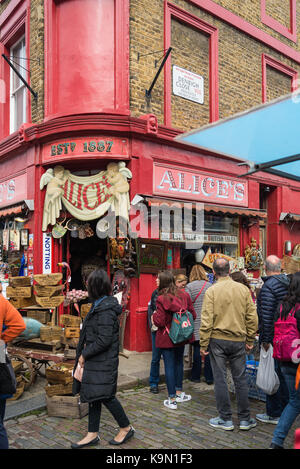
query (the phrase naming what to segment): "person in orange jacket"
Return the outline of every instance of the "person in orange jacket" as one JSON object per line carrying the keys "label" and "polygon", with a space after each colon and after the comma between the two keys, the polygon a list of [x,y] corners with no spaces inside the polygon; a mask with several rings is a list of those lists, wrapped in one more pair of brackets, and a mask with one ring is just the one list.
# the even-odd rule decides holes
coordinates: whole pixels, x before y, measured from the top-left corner
{"label": "person in orange jacket", "polygon": [[[25,323],[20,313],[13,306],[8,300],[6,300],[2,294],[2,286],[0,281],[0,338],[6,344],[21,334],[26,328]],[[6,398],[9,396],[0,395],[0,449],[8,449],[9,445],[6,431],[3,423],[4,419],[6,403]]]}

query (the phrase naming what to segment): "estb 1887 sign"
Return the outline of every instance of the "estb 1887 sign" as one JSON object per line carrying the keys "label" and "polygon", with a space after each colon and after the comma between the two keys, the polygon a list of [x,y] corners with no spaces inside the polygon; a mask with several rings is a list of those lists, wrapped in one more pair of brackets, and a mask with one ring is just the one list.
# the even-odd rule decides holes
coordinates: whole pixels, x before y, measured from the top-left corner
{"label": "estb 1887 sign", "polygon": [[203,77],[194,73],[174,65],[173,68],[173,94],[194,102],[201,104],[205,103],[204,102],[204,84]]}

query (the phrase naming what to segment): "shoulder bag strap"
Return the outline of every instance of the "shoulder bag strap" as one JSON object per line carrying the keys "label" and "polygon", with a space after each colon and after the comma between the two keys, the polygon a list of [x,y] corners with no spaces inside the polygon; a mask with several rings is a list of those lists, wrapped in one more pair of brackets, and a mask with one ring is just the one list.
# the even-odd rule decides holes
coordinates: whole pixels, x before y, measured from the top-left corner
{"label": "shoulder bag strap", "polygon": [[206,280],[202,287],[200,291],[195,298],[192,303],[194,304],[195,302],[202,292],[207,282]]}

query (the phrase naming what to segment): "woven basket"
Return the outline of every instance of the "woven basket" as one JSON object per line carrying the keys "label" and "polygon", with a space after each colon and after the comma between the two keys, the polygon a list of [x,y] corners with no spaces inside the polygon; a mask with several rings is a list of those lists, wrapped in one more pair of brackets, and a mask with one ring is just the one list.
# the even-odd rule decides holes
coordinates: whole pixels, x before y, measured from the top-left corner
{"label": "woven basket", "polygon": [[46,286],[52,286],[56,285],[61,281],[62,277],[62,273],[55,273],[53,274],[44,274],[34,275],[34,279],[39,285]]}

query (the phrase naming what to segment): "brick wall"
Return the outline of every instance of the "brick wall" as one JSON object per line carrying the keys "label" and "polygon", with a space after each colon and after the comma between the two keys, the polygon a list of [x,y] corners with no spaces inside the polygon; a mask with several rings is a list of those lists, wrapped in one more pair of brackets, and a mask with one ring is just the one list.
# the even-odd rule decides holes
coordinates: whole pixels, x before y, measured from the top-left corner
{"label": "brick wall", "polygon": [[31,0],[30,15],[30,56],[31,60],[30,64],[31,76],[31,86],[38,94],[38,100],[32,99],[32,122],[37,123],[43,120],[44,114],[44,0]]}
{"label": "brick wall", "polygon": [[[262,53],[267,54],[300,72],[300,65],[276,52],[268,47],[200,9],[187,1],[181,0],[174,0],[172,3],[205,21],[219,30],[219,117],[224,118],[262,103]],[[145,0],[131,0],[130,5],[130,23],[131,31],[130,54],[131,98],[130,104],[132,114],[138,116],[146,112],[146,104],[144,91],[150,84],[156,72],[154,65],[155,58],[161,58],[162,52],[155,55],[148,55],[137,60],[137,54],[143,55],[163,49],[164,9],[164,1],[154,0],[150,3]],[[180,23],[173,19],[171,30],[171,45],[173,49],[171,55],[171,64],[185,68],[204,77],[204,90],[205,100],[203,105],[193,103],[182,98],[172,95],[171,102],[172,127],[187,130],[207,124],[209,120],[209,85],[208,54],[209,40],[207,36],[185,24]],[[267,67],[267,99],[272,99],[290,92],[290,79],[278,72]],[[163,92],[163,73],[153,90],[150,110],[157,115],[159,123],[164,123]],[[230,3],[248,19],[245,4],[249,5],[249,2],[233,2],[229,0],[217,1],[224,6]],[[253,23],[257,23],[261,8],[248,12],[253,15]],[[258,6],[259,1],[251,1],[251,7]],[[300,11],[298,22],[300,26]]]}

